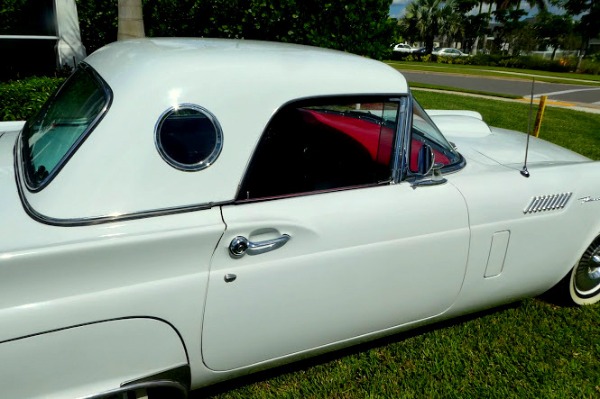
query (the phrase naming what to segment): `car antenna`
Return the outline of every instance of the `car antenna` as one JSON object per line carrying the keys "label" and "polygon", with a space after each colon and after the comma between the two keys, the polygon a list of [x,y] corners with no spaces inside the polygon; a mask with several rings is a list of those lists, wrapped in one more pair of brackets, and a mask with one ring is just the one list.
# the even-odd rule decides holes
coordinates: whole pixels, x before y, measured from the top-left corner
{"label": "car antenna", "polygon": [[530,105],[528,121],[527,133],[527,137],[525,157],[523,168],[520,172],[522,176],[526,177],[530,177],[530,173],[527,168],[528,148],[529,150],[530,135],[531,123],[533,107],[533,102],[534,90],[535,78],[532,79],[530,101]]}

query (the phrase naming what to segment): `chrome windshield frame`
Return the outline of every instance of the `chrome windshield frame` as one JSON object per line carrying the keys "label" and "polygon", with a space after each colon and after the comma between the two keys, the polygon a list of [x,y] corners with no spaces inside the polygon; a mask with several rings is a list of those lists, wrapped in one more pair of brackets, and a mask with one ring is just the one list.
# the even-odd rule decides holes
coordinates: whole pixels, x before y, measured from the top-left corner
{"label": "chrome windshield frame", "polygon": [[405,179],[407,169],[407,152],[410,141],[410,135],[412,123],[412,106],[413,100],[410,92],[405,96],[399,97],[399,103],[400,107],[398,115],[396,138],[392,172],[392,182],[395,184],[399,183]]}

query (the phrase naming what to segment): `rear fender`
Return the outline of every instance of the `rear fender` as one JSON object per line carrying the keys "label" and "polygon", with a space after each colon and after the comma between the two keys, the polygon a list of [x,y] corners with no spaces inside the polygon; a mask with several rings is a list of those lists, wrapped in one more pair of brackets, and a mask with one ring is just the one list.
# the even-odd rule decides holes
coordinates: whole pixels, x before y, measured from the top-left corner
{"label": "rear fender", "polygon": [[[167,323],[160,320],[147,318],[133,318],[108,321],[72,327],[12,340],[0,343],[0,383],[3,398],[64,398],[89,397],[124,388],[129,385],[138,387],[152,383],[152,376],[157,376],[164,382],[170,382],[164,378],[168,370],[188,370],[188,358],[183,342],[175,329]],[[182,374],[188,381],[172,381],[185,387],[189,387],[189,372]]]}

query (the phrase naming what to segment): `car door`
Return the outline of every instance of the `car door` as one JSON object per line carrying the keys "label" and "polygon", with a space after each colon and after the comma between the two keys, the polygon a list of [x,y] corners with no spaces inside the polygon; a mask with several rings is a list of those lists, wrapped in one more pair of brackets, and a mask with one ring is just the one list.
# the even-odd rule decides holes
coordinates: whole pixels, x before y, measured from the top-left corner
{"label": "car door", "polygon": [[396,126],[405,116],[400,99],[385,99],[368,102],[347,98],[329,100],[330,104],[304,102],[287,106],[274,117],[260,142],[243,183],[237,203],[221,207],[227,229],[216,249],[211,266],[202,334],[202,351],[205,364],[213,370],[231,370],[365,336],[439,315],[451,306],[459,293],[465,271],[469,236],[465,203],[456,189],[450,184],[416,188],[407,183],[394,184],[390,179]]}

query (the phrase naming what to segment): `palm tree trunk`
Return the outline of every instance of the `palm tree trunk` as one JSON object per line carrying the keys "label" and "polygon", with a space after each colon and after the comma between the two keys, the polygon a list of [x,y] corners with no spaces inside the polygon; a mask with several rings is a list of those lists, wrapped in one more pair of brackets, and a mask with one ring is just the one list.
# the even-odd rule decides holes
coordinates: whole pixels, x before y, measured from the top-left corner
{"label": "palm tree trunk", "polygon": [[117,40],[122,40],[145,37],[142,9],[142,4],[141,0],[118,0],[118,27]]}

